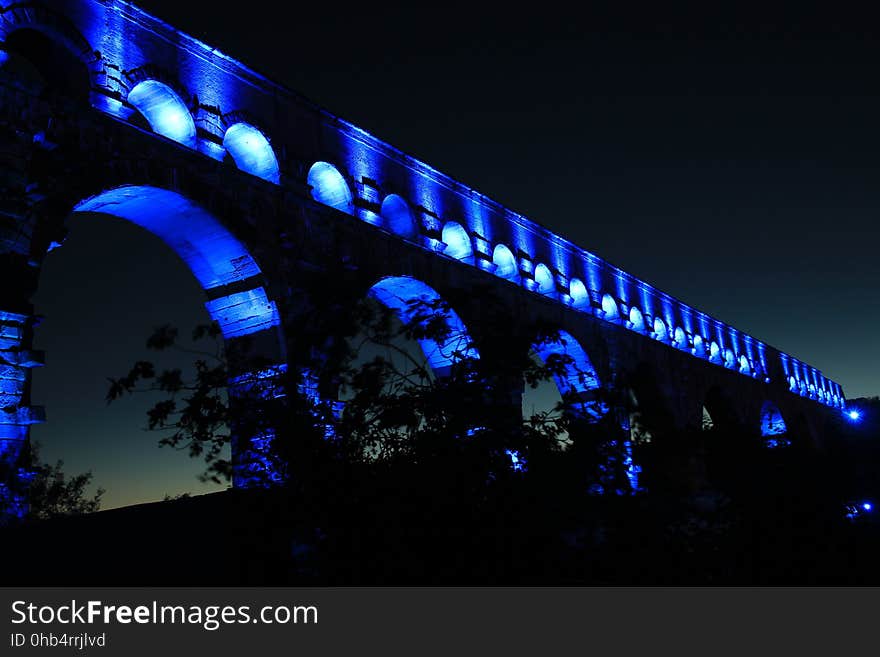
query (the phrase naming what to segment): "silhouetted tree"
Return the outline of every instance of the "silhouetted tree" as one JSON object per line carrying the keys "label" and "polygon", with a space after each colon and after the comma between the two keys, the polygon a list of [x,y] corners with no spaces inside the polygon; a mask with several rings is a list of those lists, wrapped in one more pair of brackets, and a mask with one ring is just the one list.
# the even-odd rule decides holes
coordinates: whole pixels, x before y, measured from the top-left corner
{"label": "silhouetted tree", "polygon": [[0,496],[0,502],[5,508],[2,516],[17,516],[26,500],[27,513],[22,520],[42,520],[95,512],[99,510],[104,489],[99,487],[91,495],[86,490],[92,485],[93,475],[90,471],[71,476],[64,471],[64,462],[58,459],[54,464],[43,461],[40,454],[41,445],[34,441],[13,466],[18,476],[7,476],[5,480],[13,482],[12,488],[6,488]]}

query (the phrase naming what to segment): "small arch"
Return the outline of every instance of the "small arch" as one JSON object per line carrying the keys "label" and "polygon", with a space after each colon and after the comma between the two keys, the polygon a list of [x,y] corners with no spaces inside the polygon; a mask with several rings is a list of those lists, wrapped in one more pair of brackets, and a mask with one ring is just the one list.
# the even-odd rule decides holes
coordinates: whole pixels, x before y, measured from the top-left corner
{"label": "small arch", "polygon": [[518,276],[518,270],[515,258],[509,248],[503,244],[499,244],[494,247],[492,260],[495,267],[494,273],[500,277],[509,280],[515,280]]}
{"label": "small arch", "polygon": [[749,360],[746,355],[741,355],[739,359],[739,372],[745,374],[750,375],[752,372],[752,368]]}
{"label": "small arch", "polygon": [[653,324],[653,337],[659,341],[664,342],[668,342],[669,339],[667,326],[661,318],[655,317]]}
{"label": "small arch", "polygon": [[394,194],[389,194],[383,201],[380,212],[385,227],[393,233],[405,238],[412,239],[418,234],[418,227],[413,213],[405,199],[398,195]]}
{"label": "small arch", "polygon": [[590,307],[590,297],[586,285],[578,278],[572,278],[569,284],[569,295],[571,298],[571,306],[578,309]]}
{"label": "small arch", "polygon": [[687,335],[684,330],[680,327],[676,327],[673,332],[674,340],[674,345],[678,348],[686,351],[689,347],[689,343]]}
{"label": "small arch", "polygon": [[352,215],[354,209],[352,193],[342,174],[331,163],[320,161],[313,164],[309,170],[306,183],[310,186],[312,198],[316,201],[324,205],[335,208]]}
{"label": "small arch", "polygon": [[546,295],[552,295],[555,291],[555,281],[552,273],[547,265],[540,263],[535,267],[534,278],[537,292]]}
{"label": "small arch", "polygon": [[646,328],[643,314],[637,306],[631,306],[629,314],[629,327],[633,330],[640,333],[646,333]]}
{"label": "small arch", "polygon": [[473,264],[473,247],[469,236],[466,230],[459,224],[455,222],[447,222],[443,227],[441,235],[441,240],[446,246],[444,253],[454,259]]}
{"label": "small arch", "polygon": [[169,85],[154,79],[146,79],[135,85],[129,92],[127,100],[149,124],[155,133],[189,147],[194,147],[196,143],[196,130],[192,115],[187,106],[177,93]]}
{"label": "small arch", "polygon": [[724,349],[724,366],[730,369],[734,368],[736,363],[736,358],[734,352],[730,348]]}
{"label": "small arch", "polygon": [[606,293],[602,295],[601,303],[603,318],[609,321],[614,321],[620,318],[619,308],[617,303],[611,295]]}
{"label": "small arch", "polygon": [[[457,313],[447,305],[443,311],[448,332],[444,339],[438,341],[433,338],[419,338],[418,341],[427,361],[436,375],[441,376],[448,374],[453,366],[462,360],[479,358],[479,354],[471,339],[468,331]],[[422,311],[415,303],[433,304],[442,299],[439,293],[422,281],[405,276],[383,278],[372,286],[368,292],[370,296],[397,313],[405,324],[415,320],[422,320]],[[425,323],[434,320],[433,315],[423,319]]]}
{"label": "small arch", "polygon": [[278,162],[274,152],[268,140],[262,132],[254,126],[244,122],[236,122],[229,126],[224,134],[223,145],[240,170],[273,183],[278,184],[280,180],[280,172]]}
{"label": "small arch", "polygon": [[795,392],[798,390],[798,383],[796,378],[793,375],[788,377],[790,391]]}
{"label": "small arch", "polygon": [[709,349],[709,361],[713,363],[720,364],[722,361],[721,350],[716,341],[711,341]]}
{"label": "small arch", "polygon": [[694,336],[692,353],[696,356],[703,358],[707,357],[705,342],[701,335],[696,335]]}

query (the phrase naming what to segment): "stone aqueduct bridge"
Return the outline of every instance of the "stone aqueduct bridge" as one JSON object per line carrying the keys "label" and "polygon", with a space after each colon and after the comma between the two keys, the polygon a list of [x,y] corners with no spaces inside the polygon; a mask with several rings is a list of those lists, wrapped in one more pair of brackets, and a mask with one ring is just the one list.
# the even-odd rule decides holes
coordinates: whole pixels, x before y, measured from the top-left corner
{"label": "stone aqueduct bridge", "polygon": [[[550,323],[567,333],[565,351],[592,376],[559,378],[561,390],[588,393],[591,387],[622,382],[638,391],[640,380],[652,380],[657,400],[676,427],[700,426],[704,409],[769,436],[787,428],[818,441],[822,424],[844,406],[843,390],[815,368],[693,308],[265,78],[240,63],[126,3],[116,0],[50,0],[0,4],[0,269],[0,445],[8,459],[17,455],[28,439],[28,426],[43,419],[43,410],[30,404],[30,373],[44,358],[32,349],[34,310],[30,303],[44,257],[64,240],[66,220],[77,211],[102,212],[126,219],[158,235],[184,259],[207,293],[207,307],[229,341],[248,335],[282,364],[298,330],[284,321],[296,304],[288,281],[310,269],[309,251],[322,252],[379,300],[398,308],[413,295],[441,296],[450,302],[483,359],[505,359],[493,350],[492,328],[502,323],[545,358],[550,347],[532,344],[536,323]],[[445,367],[444,345],[423,344],[434,368]],[[279,227],[313,247],[295,252],[274,232]]]}

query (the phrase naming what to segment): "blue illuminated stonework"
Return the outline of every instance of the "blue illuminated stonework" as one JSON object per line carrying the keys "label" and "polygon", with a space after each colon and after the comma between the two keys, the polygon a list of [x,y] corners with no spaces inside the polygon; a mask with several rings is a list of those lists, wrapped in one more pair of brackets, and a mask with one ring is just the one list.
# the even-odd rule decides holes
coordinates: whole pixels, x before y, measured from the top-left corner
{"label": "blue illuminated stonework", "polygon": [[[30,370],[42,361],[31,349],[35,311],[29,303],[43,256],[64,241],[63,224],[69,214],[100,213],[122,218],[158,236],[186,263],[205,291],[207,308],[227,341],[252,340],[273,363],[283,363],[303,318],[284,320],[284,308],[299,308],[293,287],[311,250],[337,254],[336,268],[355,273],[364,291],[406,319],[412,319],[413,302],[434,303],[454,298],[448,338],[420,341],[430,366],[441,376],[460,358],[498,359],[484,314],[497,305],[508,315],[499,324],[545,360],[562,359],[568,364],[554,379],[570,413],[596,421],[611,409],[599,401],[605,388],[637,377],[637,369],[646,363],[669,391],[682,393],[669,403],[678,427],[699,426],[701,406],[711,386],[733,390],[750,429],[777,446],[791,439],[794,418],[804,415],[809,426],[821,426],[822,412],[847,413],[843,389],[814,367],[700,311],[272,81],[229,56],[121,0],[0,1],[0,42],[21,29],[37,30],[58,42],[83,73],[82,108],[55,112],[43,87],[49,78],[22,52],[0,52],[0,118],[7,127],[1,170],[10,191],[1,201],[0,262],[5,268],[4,305],[0,312],[0,451],[17,456],[28,440],[28,426],[43,419],[42,410],[29,404]],[[563,329],[561,343],[537,340],[533,324],[539,319]],[[64,174],[46,173],[31,165],[49,153]],[[637,472],[625,444],[621,448],[632,490],[638,489]],[[293,253],[294,235],[305,239],[303,253]]]}

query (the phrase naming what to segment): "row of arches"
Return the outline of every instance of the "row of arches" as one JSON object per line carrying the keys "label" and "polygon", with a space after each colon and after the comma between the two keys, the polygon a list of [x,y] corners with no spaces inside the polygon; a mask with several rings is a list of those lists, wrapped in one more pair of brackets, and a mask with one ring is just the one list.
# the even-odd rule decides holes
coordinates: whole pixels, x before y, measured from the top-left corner
{"label": "row of arches", "polygon": [[[566,280],[545,263],[518,259],[508,245],[498,243],[479,262],[500,278],[516,283],[582,311],[588,312],[691,354],[750,377],[768,380],[761,363],[698,334],[691,335],[680,326],[669,326],[658,316],[647,321],[639,307],[630,306],[625,317],[621,312],[621,303],[609,293],[591,289],[577,276]],[[170,77],[149,66],[124,73],[130,83],[124,100],[135,112],[132,121],[150,129],[155,133],[189,148],[198,148],[198,134],[191,95]],[[228,158],[240,170],[278,185],[281,177],[278,158],[267,136],[253,122],[232,111],[223,115],[222,157]],[[63,55],[58,51],[69,47],[30,26],[5,34],[4,52],[8,57],[30,59],[38,75],[51,78],[73,95],[73,84],[82,84],[83,75],[50,75],[60,60],[85,56],[80,52]],[[354,194],[345,177],[335,165],[319,160],[308,169],[306,180],[314,201],[350,214],[355,214]],[[409,203],[398,194],[388,194],[382,201],[379,213],[382,228],[406,239],[419,240],[424,230]],[[440,250],[448,257],[473,265],[477,264],[475,240],[464,226],[454,221],[446,221],[440,229]],[[797,380],[790,384],[791,391],[831,405],[843,406],[842,396],[824,387],[826,382],[823,378],[820,387]]]}
{"label": "row of arches", "polygon": [[[599,420],[610,409],[595,400],[595,393],[602,385],[590,359],[581,343],[568,332],[560,331],[552,337],[534,340],[529,351],[543,363],[547,364],[555,361],[561,366],[553,372],[553,382],[566,407],[566,412],[589,421]],[[481,357],[467,328],[457,313],[449,308],[447,321],[452,325],[449,337],[442,344],[432,340],[420,340],[420,346],[435,375],[444,376],[456,359]],[[412,302],[416,300],[431,302],[441,299],[439,293],[428,285],[410,276],[384,277],[370,288],[369,294],[387,307],[395,311],[403,322],[412,319]],[[790,444],[787,434],[789,429],[780,409],[775,403],[767,400],[762,404],[758,421],[760,434],[767,447],[780,447]],[[642,423],[641,412],[634,392],[630,390],[632,412],[626,425],[634,442],[650,442],[650,430]],[[715,420],[704,405],[702,427],[706,431],[715,427]],[[718,410],[719,417],[724,415],[723,410]]]}
{"label": "row of arches", "polygon": [[[496,244],[492,250],[491,271],[500,278],[524,285],[536,293],[556,299],[576,309],[594,314],[607,321],[619,323],[629,329],[723,367],[753,378],[770,381],[760,362],[699,334],[690,335],[682,326],[668,326],[662,318],[654,316],[649,322],[638,306],[630,305],[625,317],[621,312],[619,302],[609,293],[601,294],[600,309],[594,309],[588,288],[581,279],[574,277],[567,282],[567,288],[557,283],[557,278],[547,264],[538,262],[534,267],[531,279],[526,278],[511,249],[506,244]],[[352,195],[343,175],[327,162],[320,162],[313,166],[320,175],[309,174],[309,183],[315,200],[353,214]],[[387,195],[381,204],[380,225],[391,232],[407,239],[416,239],[422,231],[408,202],[400,196],[392,193]],[[468,231],[459,223],[447,220],[443,225],[440,235],[443,254],[456,260],[472,265],[476,264],[474,243]],[[842,405],[842,399],[830,390],[821,390],[813,386],[805,388],[802,394],[832,405]]]}

